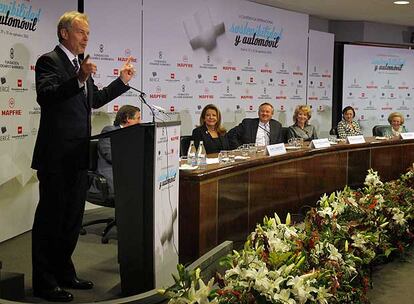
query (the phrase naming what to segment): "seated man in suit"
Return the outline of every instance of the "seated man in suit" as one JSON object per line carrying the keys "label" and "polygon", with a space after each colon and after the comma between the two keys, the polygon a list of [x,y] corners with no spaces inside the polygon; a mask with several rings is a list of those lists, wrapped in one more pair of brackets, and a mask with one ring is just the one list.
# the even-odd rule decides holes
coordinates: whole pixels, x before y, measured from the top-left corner
{"label": "seated man in suit", "polygon": [[[112,164],[111,147],[110,138],[100,138],[98,144],[98,157],[97,172],[106,178],[108,184],[109,192],[108,190],[110,196],[113,196],[114,192]],[[131,105],[123,105],[118,111],[114,120],[114,124],[104,127],[101,133],[109,132],[117,129],[126,127],[131,126],[137,124],[141,122],[141,113],[139,108]],[[100,193],[100,191],[96,185],[93,182],[88,192],[95,193]]]}
{"label": "seated man in suit", "polygon": [[264,146],[271,144],[281,143],[283,142],[282,135],[282,128],[281,123],[273,119],[274,109],[270,103],[262,103],[259,107],[258,112],[259,118],[246,118],[237,126],[232,129],[228,132],[228,137],[231,148],[234,149],[243,144],[256,143],[257,145]]}

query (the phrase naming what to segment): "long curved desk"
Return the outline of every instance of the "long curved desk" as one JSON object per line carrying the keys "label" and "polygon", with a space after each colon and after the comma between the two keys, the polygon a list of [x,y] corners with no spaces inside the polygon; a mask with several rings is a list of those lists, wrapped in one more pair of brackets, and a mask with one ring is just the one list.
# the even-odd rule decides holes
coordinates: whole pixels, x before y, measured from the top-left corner
{"label": "long curved desk", "polygon": [[373,138],[366,138],[366,144],[338,144],[325,149],[311,149],[307,147],[278,156],[258,156],[246,161],[242,161],[227,165],[211,164],[204,170],[180,171],[179,218],[179,240],[180,262],[186,263],[194,260],[223,241],[244,242],[248,234],[265,215],[273,215],[275,211],[283,220],[288,212],[296,214],[305,206],[314,206],[321,195],[341,189],[346,185],[357,187],[362,185],[369,167],[378,171],[383,182],[396,178],[414,163],[414,140],[398,140],[378,141]]}

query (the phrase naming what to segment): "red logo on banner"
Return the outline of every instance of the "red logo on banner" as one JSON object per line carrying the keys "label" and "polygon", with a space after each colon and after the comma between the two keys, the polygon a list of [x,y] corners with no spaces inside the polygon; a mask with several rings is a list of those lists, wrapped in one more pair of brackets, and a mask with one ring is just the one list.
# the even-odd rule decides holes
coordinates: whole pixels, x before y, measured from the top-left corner
{"label": "red logo on banner", "polygon": [[119,109],[119,105],[114,105],[113,108],[114,112],[117,112]]}
{"label": "red logo on banner", "polygon": [[214,81],[217,81],[218,77],[217,75],[214,75],[213,78]]}
{"label": "red logo on banner", "polygon": [[175,79],[175,73],[171,73],[170,76],[171,79]]}
{"label": "red logo on banner", "polygon": [[250,81],[251,83],[254,82],[254,78],[252,77],[250,77]]}
{"label": "red logo on banner", "polygon": [[253,110],[253,106],[251,104],[249,107],[249,110]]}
{"label": "red logo on banner", "polygon": [[114,75],[117,76],[119,75],[119,70],[118,69],[114,69],[113,72]]}
{"label": "red logo on banner", "polygon": [[22,126],[18,126],[17,131],[18,134],[22,134],[23,130]]}
{"label": "red logo on banner", "polygon": [[22,79],[18,79],[17,81],[17,85],[18,87],[22,87]]}
{"label": "red logo on banner", "polygon": [[175,111],[175,107],[174,106],[170,106],[170,111],[173,112]]}

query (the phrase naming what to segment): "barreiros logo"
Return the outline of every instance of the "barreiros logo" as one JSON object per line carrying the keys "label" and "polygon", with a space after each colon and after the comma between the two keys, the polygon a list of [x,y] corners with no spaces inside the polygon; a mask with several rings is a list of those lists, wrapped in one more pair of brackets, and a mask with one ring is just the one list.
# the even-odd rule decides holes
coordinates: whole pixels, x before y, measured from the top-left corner
{"label": "barreiros logo", "polygon": [[237,46],[241,43],[247,45],[252,45],[256,46],[276,48],[279,46],[279,42],[282,38],[283,29],[278,30],[274,27],[258,25],[256,26],[252,26],[248,23],[250,22],[246,22],[242,24],[232,24],[229,31],[236,34],[234,45]]}
{"label": "barreiros logo", "polygon": [[377,58],[372,61],[372,63],[374,66],[374,71],[402,71],[403,67],[405,64],[405,60],[401,58]]}
{"label": "barreiros logo", "polygon": [[0,25],[21,29],[29,31],[36,31],[36,26],[40,19],[41,12],[40,8],[36,10],[30,4],[30,6],[25,3],[19,3],[18,1],[4,2],[0,1]]}

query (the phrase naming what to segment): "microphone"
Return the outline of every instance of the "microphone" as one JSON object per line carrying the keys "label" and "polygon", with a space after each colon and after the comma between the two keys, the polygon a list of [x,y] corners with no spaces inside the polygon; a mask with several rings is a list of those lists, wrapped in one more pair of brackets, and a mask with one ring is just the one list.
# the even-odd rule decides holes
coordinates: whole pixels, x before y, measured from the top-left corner
{"label": "microphone", "polygon": [[152,107],[158,111],[162,113],[167,114],[166,112],[167,112],[165,109],[159,106],[153,105],[150,106]]}
{"label": "microphone", "polygon": [[129,88],[139,93],[140,93],[141,96],[145,96],[147,95],[143,92],[129,85],[128,86]]}

